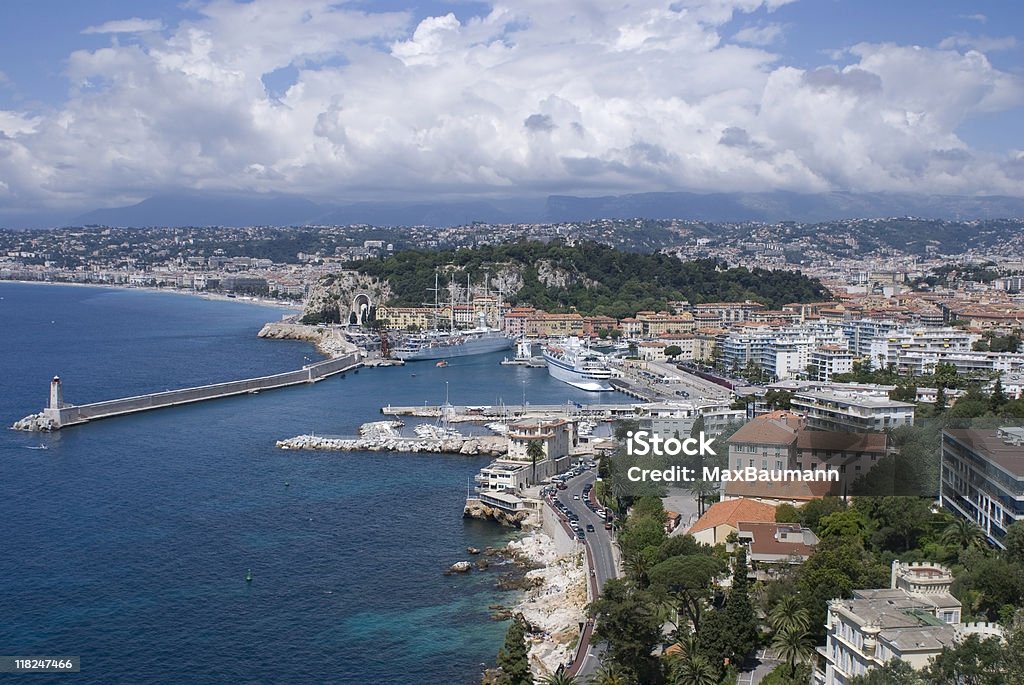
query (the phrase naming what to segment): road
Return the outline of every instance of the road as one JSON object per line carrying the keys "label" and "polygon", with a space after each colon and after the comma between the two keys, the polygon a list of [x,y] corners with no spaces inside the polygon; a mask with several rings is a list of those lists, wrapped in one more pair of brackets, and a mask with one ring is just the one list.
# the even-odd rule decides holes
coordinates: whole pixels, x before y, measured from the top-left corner
{"label": "road", "polygon": [[[593,524],[595,531],[586,533],[584,545],[589,567],[595,571],[590,578],[592,598],[598,597],[606,581],[617,576],[611,532],[604,529],[605,521],[587,507],[582,498],[583,489],[586,485],[594,483],[597,477],[596,469],[592,469],[569,481],[566,490],[557,491],[557,497],[574,513],[578,516],[580,525],[585,529],[587,524]],[[600,647],[590,643],[594,624],[588,622],[584,628],[576,658],[568,670],[570,675],[585,677],[594,672],[599,665]],[[556,508],[552,510],[570,534],[574,534],[565,519]],[[573,496],[580,496],[579,501]]]}

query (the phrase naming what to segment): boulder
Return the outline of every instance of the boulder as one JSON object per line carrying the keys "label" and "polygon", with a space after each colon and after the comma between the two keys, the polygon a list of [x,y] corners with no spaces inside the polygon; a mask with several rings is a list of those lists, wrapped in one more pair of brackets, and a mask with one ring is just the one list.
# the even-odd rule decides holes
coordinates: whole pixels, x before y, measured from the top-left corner
{"label": "boulder", "polygon": [[455,573],[465,573],[470,571],[473,565],[468,561],[460,561],[455,563],[450,566],[449,571]]}

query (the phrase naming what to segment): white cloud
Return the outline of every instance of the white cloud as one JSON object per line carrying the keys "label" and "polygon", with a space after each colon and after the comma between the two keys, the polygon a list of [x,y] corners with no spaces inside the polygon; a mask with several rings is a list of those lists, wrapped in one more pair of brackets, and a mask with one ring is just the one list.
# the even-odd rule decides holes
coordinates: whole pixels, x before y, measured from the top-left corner
{"label": "white cloud", "polygon": [[105,34],[128,33],[138,33],[160,31],[163,29],[163,23],[158,20],[149,20],[133,17],[133,18],[122,20],[112,20],[99,25],[88,27],[82,30],[82,34]]}
{"label": "white cloud", "polygon": [[984,52],[989,52],[1009,50],[1016,48],[1018,44],[1014,36],[997,37],[982,35],[974,35],[959,33],[942,40],[939,44],[940,49],[954,49],[958,48],[975,49]]}
{"label": "white cloud", "polygon": [[979,13],[974,14],[962,14],[957,17],[970,20],[983,24],[987,23],[988,19],[986,15]]}
{"label": "white cloud", "polygon": [[783,26],[776,23],[763,24],[765,25],[747,26],[736,32],[733,36],[734,41],[751,45],[760,46],[769,46],[779,43],[783,36]]}
{"label": "white cloud", "polygon": [[[760,7],[774,10],[778,0],[687,0],[672,9],[659,0],[564,0],[496,0],[487,14],[460,22],[452,14],[412,23],[406,13],[363,11],[328,0],[215,0],[195,7],[200,16],[147,37],[143,43],[75,51],[66,60],[71,94],[59,107],[46,113],[5,113],[0,125],[0,178],[10,187],[6,201],[25,206],[88,207],[134,201],[169,188],[291,192],[330,200],[566,192],[629,192],[651,190],[901,190],[1020,193],[1019,162],[970,150],[955,133],[970,116],[1024,105],[1021,77],[995,69],[979,51],[862,43],[845,52],[846,67],[792,68],[768,50],[722,37],[728,23]],[[285,92],[268,93],[262,77],[287,66],[296,72]]]}

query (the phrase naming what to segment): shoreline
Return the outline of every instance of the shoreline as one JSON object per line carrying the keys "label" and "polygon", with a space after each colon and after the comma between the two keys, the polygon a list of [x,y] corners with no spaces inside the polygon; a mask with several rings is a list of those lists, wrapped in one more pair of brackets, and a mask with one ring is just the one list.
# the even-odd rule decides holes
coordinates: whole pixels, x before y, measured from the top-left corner
{"label": "shoreline", "polygon": [[582,552],[575,550],[564,555],[558,553],[554,541],[549,535],[538,529],[508,543],[506,547],[514,554],[540,566],[524,575],[537,584],[526,591],[512,607],[513,615],[521,613],[536,632],[526,634],[531,668],[535,678],[547,677],[573,658],[580,637],[579,624],[586,621],[587,589],[587,574]]}
{"label": "shoreline", "polygon": [[14,279],[0,279],[0,284],[9,283],[28,285],[63,286],[72,287],[139,291],[153,293],[164,293],[195,297],[202,299],[271,307],[288,310],[295,314],[302,313],[302,304],[288,301],[259,298],[252,296],[229,297],[225,294],[174,288],[159,288],[147,286],[135,286],[120,284],[66,282],[60,281],[24,280]]}

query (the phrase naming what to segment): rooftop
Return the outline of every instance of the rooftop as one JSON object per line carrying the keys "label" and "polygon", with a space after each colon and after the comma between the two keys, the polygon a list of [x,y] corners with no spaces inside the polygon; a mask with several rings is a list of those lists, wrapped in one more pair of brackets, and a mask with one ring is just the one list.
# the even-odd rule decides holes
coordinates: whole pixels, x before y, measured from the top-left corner
{"label": "rooftop", "polygon": [[775,506],[749,499],[740,499],[721,501],[714,504],[700,517],[687,532],[691,534],[704,530],[714,528],[720,525],[729,525],[736,528],[740,521],[749,522],[775,522]]}
{"label": "rooftop", "polygon": [[1002,429],[948,429],[944,432],[975,453],[984,457],[997,465],[1007,472],[1019,478],[1024,478],[1024,446],[1012,444],[1015,434],[1023,429]]}

